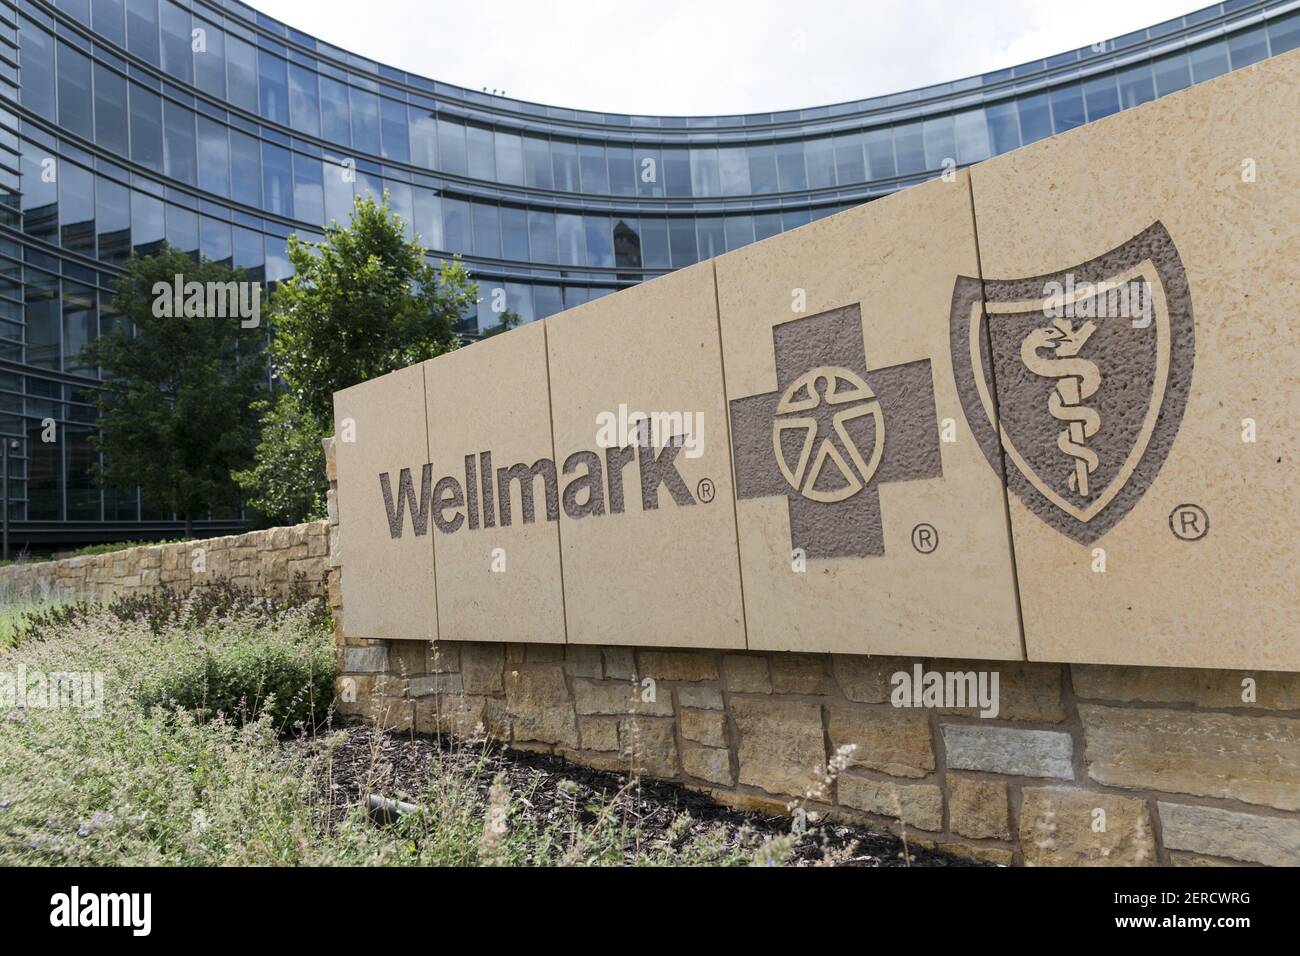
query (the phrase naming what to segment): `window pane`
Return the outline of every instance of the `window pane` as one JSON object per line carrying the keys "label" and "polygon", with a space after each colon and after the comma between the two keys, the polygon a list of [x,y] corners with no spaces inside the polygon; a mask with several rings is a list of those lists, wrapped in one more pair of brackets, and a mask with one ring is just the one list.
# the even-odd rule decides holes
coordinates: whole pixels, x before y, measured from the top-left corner
{"label": "window pane", "polygon": [[287,65],[285,60],[265,50],[258,50],[259,85],[260,93],[259,107],[262,116],[275,122],[288,125],[289,117],[287,74]]}
{"label": "window pane", "polygon": [[228,91],[230,103],[255,113],[259,110],[258,76],[257,69],[257,52],[251,45],[233,36],[227,35],[226,44]]}
{"label": "window pane", "polygon": [[754,194],[774,193],[779,191],[775,151],[771,144],[748,146],[747,151],[751,189]]}
{"label": "window pane", "polygon": [[669,239],[672,268],[678,268],[693,264],[699,261],[698,245],[694,218],[669,218]]}
{"label": "window pane", "polygon": [[164,167],[167,175],[192,185],[197,182],[197,171],[195,115],[192,111],[167,99],[164,103]]}
{"label": "window pane", "polygon": [[199,185],[203,190],[223,196],[229,196],[229,179],[230,161],[227,129],[224,125],[199,114],[197,118],[198,148],[198,169]]}
{"label": "window pane", "polygon": [[632,196],[636,194],[636,181],[631,148],[611,145],[607,149],[607,155],[610,185],[610,191],[612,195]]}
{"label": "window pane", "polygon": [[991,154],[988,130],[983,109],[977,109],[958,113],[954,118],[954,124],[958,162],[964,164],[979,162],[988,158]]}
{"label": "window pane", "polygon": [[782,231],[781,224],[781,215],[776,213],[755,214],[754,221],[755,238],[759,241],[778,234]]}
{"label": "window pane", "polygon": [[[685,148],[666,148],[661,151],[661,173],[664,184],[665,195],[677,197],[688,197],[692,195],[690,152]],[[744,158],[744,153],[741,149],[742,162],[746,162],[746,179],[748,178],[747,163]]]}
{"label": "window pane", "polygon": [[607,217],[584,216],[588,265],[595,267],[614,267],[614,259],[611,222]]}
{"label": "window pane", "polygon": [[[25,320],[27,328],[27,362],[36,367],[57,370],[60,366],[61,321],[58,312],[58,297],[59,283],[56,278],[28,269],[25,291]],[[38,445],[51,443],[37,442]]]}
{"label": "window pane", "polygon": [[1118,89],[1114,75],[1108,74],[1085,81],[1083,89],[1086,111],[1088,120],[1093,121],[1118,112],[1120,108]]}
{"label": "window pane", "polygon": [[194,61],[196,84],[202,90],[222,99],[226,98],[225,53],[225,36],[223,32],[210,26],[201,20],[196,25],[205,31],[203,49],[194,52]]}
{"label": "window pane", "polygon": [[809,188],[818,188],[836,185],[833,143],[830,138],[823,137],[810,140],[804,144],[804,148],[807,171],[807,181]]}
{"label": "window pane", "polygon": [[165,204],[165,234],[168,244],[174,249],[197,257],[199,249],[199,238],[198,215],[194,211],[172,204]]}
{"label": "window pane", "polygon": [[1268,33],[1272,55],[1275,56],[1300,46],[1300,10],[1283,17],[1278,17],[1270,21],[1268,28]]}
{"label": "window pane", "polygon": [[125,46],[124,0],[95,0],[91,5],[92,25],[93,30],[119,46]]}
{"label": "window pane", "polygon": [[1226,41],[1218,41],[1189,51],[1190,68],[1193,82],[1201,82],[1229,72],[1230,66]]}
{"label": "window pane", "polygon": [[446,251],[453,253],[469,253],[472,247],[471,225],[468,205],[465,201],[443,197],[442,202],[444,242]]}
{"label": "window pane", "polygon": [[135,251],[143,256],[157,252],[165,234],[164,210],[162,201],[150,195],[138,192],[131,192],[131,210],[132,242]]}
{"label": "window pane", "polygon": [[722,217],[703,217],[696,220],[699,257],[703,260],[720,255],[726,251],[725,234]]}
{"label": "window pane", "polygon": [[551,150],[553,166],[555,189],[573,192],[580,192],[580,176],[577,146],[574,142],[559,140],[554,140],[551,144]]}
{"label": "window pane", "polygon": [[472,206],[472,223],[475,255],[500,259],[501,253],[501,240],[498,207],[486,203],[474,202]]}
{"label": "window pane", "polygon": [[1081,88],[1077,85],[1070,85],[1053,90],[1050,97],[1055,132],[1059,133],[1080,126],[1086,121]]}
{"label": "window pane", "polygon": [[66,44],[58,43],[58,76],[59,122],[61,126],[87,139],[93,139],[91,63],[89,58]]}
{"label": "window pane", "polygon": [[265,273],[265,260],[262,234],[239,227],[234,227],[234,264],[236,268],[245,270],[249,281],[262,281]]}
{"label": "window pane", "polygon": [[289,101],[291,124],[295,130],[315,136],[320,134],[321,120],[316,71],[291,62],[288,67]]}
{"label": "window pane", "polygon": [[496,177],[500,182],[518,185],[524,184],[524,167],[522,138],[518,135],[497,130],[494,134],[494,150]]}
{"label": "window pane", "polygon": [[91,172],[67,161],[60,163],[58,181],[59,203],[59,221],[61,229],[61,245],[70,251],[79,252],[93,257],[95,252],[95,218],[94,177]]}
{"label": "window pane", "polygon": [[413,220],[416,233],[422,246],[427,249],[440,250],[445,248],[442,229],[440,198],[430,190],[417,187],[413,191]]}
{"label": "window pane", "polygon": [[188,10],[184,10],[167,0],[161,0],[160,7],[162,68],[169,77],[191,83],[193,78],[193,63],[191,26],[191,16]]}
{"label": "window pane", "polygon": [[1159,97],[1182,89],[1191,84],[1190,72],[1186,55],[1181,53],[1177,55],[1160,59],[1154,62],[1154,69],[1156,92]]}
{"label": "window pane", "polygon": [[613,228],[614,254],[616,268],[639,268],[642,262],[639,229],[639,223],[634,218],[615,218]]}
{"label": "window pane", "polygon": [[946,162],[956,162],[956,151],[952,116],[948,116],[924,121],[922,130],[923,134],[926,168],[930,170],[941,169]]}
{"label": "window pane", "polygon": [[553,187],[553,172],[547,139],[531,136],[523,136],[525,167],[525,184],[532,187],[549,189]]}
{"label": "window pane", "polygon": [[894,142],[898,175],[905,175],[923,171],[925,167],[925,155],[922,134],[921,123],[912,123],[894,128]]}
{"label": "window pane", "polygon": [[1141,64],[1118,73],[1121,107],[1127,109],[1150,101],[1155,98],[1154,84],[1150,64]]}
{"label": "window pane", "polygon": [[127,0],[127,47],[130,52],[154,65],[159,65],[159,44],[157,10],[157,0]]}
{"label": "window pane", "polygon": [[727,249],[732,250],[737,249],[754,241],[754,228],[752,218],[747,216],[729,216],[724,219],[724,230]]}
{"label": "window pane", "polygon": [[1053,134],[1048,99],[1046,93],[1033,96],[1019,98],[1018,105],[1021,134],[1025,145]]}
{"label": "window pane", "polygon": [[502,207],[498,210],[499,226],[501,241],[501,257],[525,263],[529,258],[527,213],[518,207]]}
{"label": "window pane", "polygon": [[533,306],[532,290],[530,286],[519,283],[510,282],[505,284],[507,304],[507,308],[518,315],[522,324],[526,324],[535,320],[536,317]]}
{"label": "window pane", "polygon": [[587,265],[585,226],[582,217],[576,214],[562,213],[555,216],[558,248],[558,261],[563,264],[572,265]]}
{"label": "window pane", "polygon": [[661,218],[647,218],[640,219],[640,231],[643,267],[649,269],[670,269],[669,241],[666,220]]}
{"label": "window pane", "polygon": [[21,104],[52,121],[56,121],[55,100],[55,43],[50,35],[25,19],[21,19],[22,43],[21,63],[22,67]]}
{"label": "window pane", "polygon": [[[581,175],[581,187],[583,192],[599,195],[607,195],[609,191],[608,169],[606,163],[604,147],[599,144],[579,143],[579,156]],[[506,180],[503,177],[502,181],[514,182],[517,180]]]}
{"label": "window pane", "polygon": [[57,183],[47,175],[52,158],[47,156],[44,150],[29,142],[24,142],[22,155],[23,189],[21,198],[23,218],[23,231],[30,235],[54,243],[58,243],[58,206]]}
{"label": "window pane", "polygon": [[[799,190],[807,188],[807,181],[804,164],[804,144],[799,141],[776,143],[776,152],[779,182],[781,191]],[[702,258],[708,258],[716,253],[707,251],[702,233],[700,249]]]}
{"label": "window pane", "polygon": [[132,160],[158,172],[162,172],[161,96],[131,82],[129,89],[131,150]]}
{"label": "window pane", "polygon": [[351,145],[351,129],[347,86],[337,80],[321,75],[319,79],[321,106],[322,137],[332,143],[345,148]]}
{"label": "window pane", "polygon": [[659,149],[642,146],[633,146],[633,152],[637,179],[638,195],[642,197],[658,197],[663,195],[663,177]]}
{"label": "window pane", "polygon": [[995,154],[1000,154],[1019,147],[1020,141],[1016,104],[1012,101],[991,105],[985,108],[989,131],[991,151]]}
{"label": "window pane", "polygon": [[542,319],[555,314],[563,310],[560,286],[540,285],[533,286],[535,307],[535,315],[537,319]]}
{"label": "window pane", "polygon": [[[720,147],[718,151],[718,164],[721,195],[749,195],[750,191],[749,162],[744,147]],[[665,163],[667,152],[665,151]]]}
{"label": "window pane", "polygon": [[126,186],[102,177],[97,177],[96,190],[96,221],[98,232],[98,255],[101,260],[119,265],[129,257],[131,241],[131,214],[130,193]]}
{"label": "window pane", "polygon": [[232,199],[259,208],[261,204],[261,185],[262,181],[260,152],[257,140],[237,130],[230,129],[231,176]]}
{"label": "window pane", "polygon": [[127,93],[127,80],[105,67],[96,64],[94,69],[95,81],[95,139],[97,144],[124,156],[129,156]]}
{"label": "window pane", "polygon": [[200,222],[200,252],[203,257],[216,263],[228,265],[232,263],[233,251],[231,227],[229,223],[204,216]]}
{"label": "window pane", "polygon": [[555,229],[555,214],[548,212],[529,210],[528,215],[529,241],[532,261],[552,263],[559,261]]}
{"label": "window pane", "polygon": [[1228,45],[1231,65],[1234,70],[1258,61],[1268,56],[1265,28],[1261,26],[1231,37],[1228,41]]}
{"label": "window pane", "polygon": [[493,131],[487,128],[471,124],[467,128],[468,175],[474,178],[486,180],[495,180],[495,147]]}
{"label": "window pane", "polygon": [[407,105],[385,98],[380,98],[380,107],[383,157],[399,162],[406,163],[410,162],[410,152],[407,122]]}
{"label": "window pane", "polygon": [[323,224],[325,220],[322,168],[322,162],[318,159],[295,152],[292,159],[294,178],[293,206],[295,218],[307,222]]}
{"label": "window pane", "polygon": [[438,154],[439,168],[449,173],[460,175],[467,175],[465,129],[462,123],[439,118],[437,122],[438,132]]}
{"label": "window pane", "polygon": [[66,280],[63,284],[63,335],[64,371],[81,374],[93,373],[94,369],[81,360],[82,350],[98,336],[98,324],[95,290]]}
{"label": "window pane", "polygon": [[834,141],[836,176],[838,183],[842,185],[866,182],[866,167],[864,158],[861,133],[851,133],[835,136]]}
{"label": "window pane", "polygon": [[869,176],[871,180],[890,178],[896,175],[892,129],[887,127],[867,131],[864,136],[864,144],[867,160]]}
{"label": "window pane", "polygon": [[376,155],[380,155],[379,98],[376,94],[351,86],[349,93],[351,112],[351,142],[356,150]]}
{"label": "window pane", "polygon": [[426,110],[411,106],[408,111],[408,126],[412,159],[414,164],[430,169],[436,168],[436,118]]}

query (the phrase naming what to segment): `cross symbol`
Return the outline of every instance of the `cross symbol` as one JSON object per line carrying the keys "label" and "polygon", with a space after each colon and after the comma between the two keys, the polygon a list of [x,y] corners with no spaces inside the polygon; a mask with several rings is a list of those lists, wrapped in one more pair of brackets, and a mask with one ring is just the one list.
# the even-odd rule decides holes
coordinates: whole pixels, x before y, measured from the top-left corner
{"label": "cross symbol", "polygon": [[942,473],[930,361],[925,359],[873,370],[867,368],[860,308],[857,304],[774,326],[773,343],[777,378],[777,390],[729,402],[736,471],[736,492],[739,499],[784,495],[788,502],[792,548],[802,549],[808,558],[883,556],[884,538],[878,488],[881,483],[940,477]]}

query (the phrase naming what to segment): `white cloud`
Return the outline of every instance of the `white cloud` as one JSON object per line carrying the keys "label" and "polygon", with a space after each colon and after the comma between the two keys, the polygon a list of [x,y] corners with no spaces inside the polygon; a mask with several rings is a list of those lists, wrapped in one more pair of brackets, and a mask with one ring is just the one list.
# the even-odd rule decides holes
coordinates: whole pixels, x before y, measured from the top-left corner
{"label": "white cloud", "polygon": [[345,49],[418,74],[475,89],[502,89],[510,96],[555,105],[615,112],[702,115],[783,110],[861,98],[955,79],[1084,46],[1189,12],[1195,0],[1096,0],[1081,3],[1035,0],[723,0],[658,0],[651,4],[589,0],[498,0],[477,3],[436,0],[250,0],[262,12]]}

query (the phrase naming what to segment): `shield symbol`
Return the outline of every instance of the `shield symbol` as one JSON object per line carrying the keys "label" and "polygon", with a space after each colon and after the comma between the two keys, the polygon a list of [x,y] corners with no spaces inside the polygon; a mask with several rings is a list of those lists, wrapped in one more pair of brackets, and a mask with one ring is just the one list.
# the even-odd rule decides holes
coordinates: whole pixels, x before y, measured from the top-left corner
{"label": "shield symbol", "polygon": [[1176,247],[1162,223],[1156,222],[1126,243],[1090,261],[1051,275],[1017,279],[957,278],[949,323],[953,363],[965,416],[988,461],[1029,509],[1057,530],[1084,544],[1094,542],[1129,512],[1156,477],[1174,441],[1189,395],[1194,358],[1194,329],[1189,288]]}

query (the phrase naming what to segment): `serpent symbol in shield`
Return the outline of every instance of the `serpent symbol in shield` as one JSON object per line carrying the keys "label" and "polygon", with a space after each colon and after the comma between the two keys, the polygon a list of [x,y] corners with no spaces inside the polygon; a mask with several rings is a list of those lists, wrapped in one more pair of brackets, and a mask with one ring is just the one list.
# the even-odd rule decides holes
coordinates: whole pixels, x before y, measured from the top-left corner
{"label": "serpent symbol in shield", "polygon": [[964,413],[988,461],[1031,512],[1067,536],[1086,545],[1104,535],[1133,508],[1156,477],[1174,442],[1188,400],[1194,361],[1194,323],[1187,279],[1174,242],[1158,221],[1128,241],[1101,256],[1054,274],[1019,279],[957,278],[949,321],[953,364]]}

